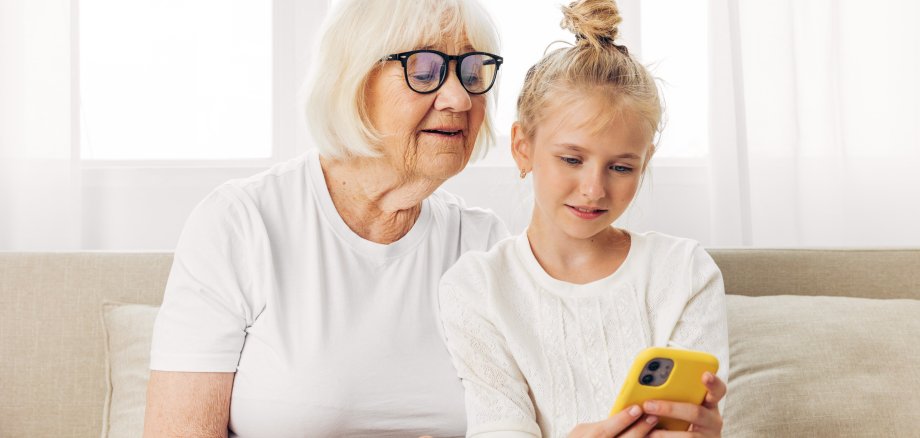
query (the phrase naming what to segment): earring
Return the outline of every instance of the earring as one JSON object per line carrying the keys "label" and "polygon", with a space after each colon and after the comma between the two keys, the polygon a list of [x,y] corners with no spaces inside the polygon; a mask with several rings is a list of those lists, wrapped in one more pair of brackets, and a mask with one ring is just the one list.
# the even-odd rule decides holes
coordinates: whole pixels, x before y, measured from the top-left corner
{"label": "earring", "polygon": [[524,179],[526,177],[527,171],[523,169],[521,169],[520,176],[521,179]]}

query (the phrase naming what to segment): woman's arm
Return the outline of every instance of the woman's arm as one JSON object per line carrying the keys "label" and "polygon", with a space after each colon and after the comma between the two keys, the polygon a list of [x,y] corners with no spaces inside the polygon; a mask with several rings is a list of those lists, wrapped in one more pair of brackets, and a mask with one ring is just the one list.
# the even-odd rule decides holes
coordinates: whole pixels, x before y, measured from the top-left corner
{"label": "woman's arm", "polygon": [[179,372],[151,371],[148,384],[144,428],[144,438],[170,437],[223,438],[228,436],[230,401],[235,373],[223,372]]}

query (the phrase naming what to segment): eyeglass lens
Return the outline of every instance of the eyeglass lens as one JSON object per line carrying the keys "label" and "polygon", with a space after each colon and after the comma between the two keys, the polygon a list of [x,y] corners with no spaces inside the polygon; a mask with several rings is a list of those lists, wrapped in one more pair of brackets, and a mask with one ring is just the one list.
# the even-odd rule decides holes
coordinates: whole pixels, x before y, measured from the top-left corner
{"label": "eyeglass lens", "polygon": [[[429,92],[437,88],[446,79],[448,65],[443,57],[436,53],[424,52],[418,52],[409,56],[406,62],[406,73],[410,87],[417,92]],[[497,70],[497,64],[495,59],[488,55],[482,54],[475,54],[464,57],[460,62],[460,80],[465,89],[471,93],[481,93],[487,90],[491,85]]]}

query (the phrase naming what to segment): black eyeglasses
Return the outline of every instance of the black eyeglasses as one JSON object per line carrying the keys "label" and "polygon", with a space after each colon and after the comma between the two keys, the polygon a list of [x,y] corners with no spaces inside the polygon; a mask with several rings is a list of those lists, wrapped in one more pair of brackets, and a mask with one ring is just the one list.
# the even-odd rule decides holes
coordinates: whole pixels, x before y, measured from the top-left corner
{"label": "black eyeglasses", "polygon": [[400,61],[403,67],[407,84],[413,91],[423,94],[433,93],[439,89],[446,80],[450,60],[456,61],[456,74],[465,90],[471,94],[482,94],[488,91],[493,85],[499,68],[503,61],[503,57],[483,52],[471,52],[454,56],[433,50],[417,50],[385,56],[384,61]]}

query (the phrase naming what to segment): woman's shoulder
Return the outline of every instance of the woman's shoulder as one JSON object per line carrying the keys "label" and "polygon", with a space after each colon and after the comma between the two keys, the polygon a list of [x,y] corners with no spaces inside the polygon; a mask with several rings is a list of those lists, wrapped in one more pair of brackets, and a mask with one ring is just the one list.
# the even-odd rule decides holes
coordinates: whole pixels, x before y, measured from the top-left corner
{"label": "woman's shoulder", "polygon": [[314,154],[308,153],[291,159],[277,163],[267,169],[247,177],[232,179],[219,186],[217,190],[227,193],[233,193],[237,197],[244,196],[254,199],[264,198],[272,196],[278,191],[293,190],[304,186],[309,180],[310,174],[315,166],[310,165],[312,159],[317,159]]}
{"label": "woman's shoulder", "polygon": [[310,153],[275,164],[267,169],[250,176],[228,180],[214,188],[199,204],[199,208],[210,206],[227,205],[238,214],[256,213],[256,214],[288,199],[304,199],[304,190],[310,182]]}
{"label": "woman's shoulder", "polygon": [[428,198],[434,208],[440,209],[449,214],[457,215],[461,216],[464,220],[480,223],[502,223],[501,219],[490,209],[472,206],[468,206],[462,198],[440,187]]}
{"label": "woman's shoulder", "polygon": [[504,275],[508,275],[513,271],[514,255],[514,247],[517,236],[511,236],[500,240],[487,250],[481,251],[470,251],[463,253],[454,265],[446,271],[441,280],[441,286],[483,291],[489,289],[487,286]]}
{"label": "woman's shoulder", "polygon": [[467,206],[463,199],[443,189],[437,189],[428,199],[429,205],[436,220],[440,223],[445,224],[444,229],[447,233],[459,232],[462,246],[461,254],[471,250],[486,250],[493,247],[497,242],[509,236],[507,228],[503,221],[491,209]]}

